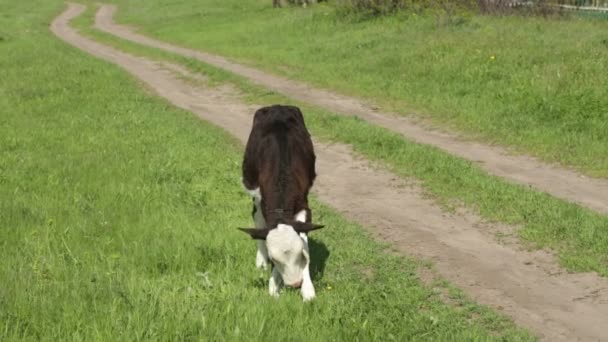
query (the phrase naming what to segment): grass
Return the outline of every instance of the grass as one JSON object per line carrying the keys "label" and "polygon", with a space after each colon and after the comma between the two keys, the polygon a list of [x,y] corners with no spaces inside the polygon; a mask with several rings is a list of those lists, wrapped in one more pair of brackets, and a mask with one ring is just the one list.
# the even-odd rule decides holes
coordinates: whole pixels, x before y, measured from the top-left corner
{"label": "grass", "polygon": [[[518,235],[531,248],[545,248],[555,251],[562,266],[571,271],[594,271],[603,276],[608,276],[608,217],[552,197],[523,186],[511,184],[497,177],[491,176],[473,164],[431,147],[413,143],[400,136],[357,119],[341,116],[301,103],[294,102],[303,108],[307,117],[307,124],[315,136],[352,145],[355,151],[367,158],[378,162],[400,176],[417,178],[428,192],[448,208],[458,205],[464,205],[480,214],[486,220],[497,221],[519,226]],[[90,28],[94,7],[90,6],[87,13],[74,23],[85,33],[105,43],[135,54],[182,63],[194,71],[207,75],[214,83],[230,82],[241,89],[251,103],[295,103],[291,100],[252,84],[240,77],[190,59],[131,43],[94,30]]]}
{"label": "grass", "polygon": [[449,341],[530,340],[534,338],[504,318],[453,293],[454,305],[445,305],[435,291],[422,285],[417,275],[419,262],[385,253],[382,246],[370,240],[360,227],[348,222],[317,202],[312,203],[318,220],[329,227],[313,235],[313,275],[318,292],[317,301],[303,304],[298,293],[288,291],[277,301],[266,294],[267,275],[254,269],[254,243],[235,227],[251,224],[250,205],[238,182],[242,147],[220,130],[146,93],[140,86],[121,69],[88,56],[54,38],[48,31],[48,22],[65,6],[61,1],[4,1],[0,13],[0,66],[4,72],[0,82],[0,262],[0,340],[102,340],[440,340]]}
{"label": "grass", "polygon": [[505,145],[548,161],[561,163],[593,176],[608,177],[608,96],[608,78],[603,76],[608,68],[608,21],[578,19],[550,20],[538,18],[469,16],[456,18],[453,25],[437,25],[436,17],[409,13],[369,20],[344,17],[331,6],[321,4],[309,8],[273,9],[267,0],[247,1],[235,0],[167,1],[119,0],[118,18],[121,22],[138,26],[143,32],[163,40],[228,56],[238,61],[286,76],[368,99],[385,109],[405,114],[416,112],[438,123],[467,133],[469,137]]}

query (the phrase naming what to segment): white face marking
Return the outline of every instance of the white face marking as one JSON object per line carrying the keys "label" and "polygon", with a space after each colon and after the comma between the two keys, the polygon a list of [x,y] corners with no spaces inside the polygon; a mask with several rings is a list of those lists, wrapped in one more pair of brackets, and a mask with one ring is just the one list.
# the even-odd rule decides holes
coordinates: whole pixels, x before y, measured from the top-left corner
{"label": "white face marking", "polygon": [[276,229],[270,231],[266,239],[268,254],[270,258],[281,275],[283,282],[287,285],[297,284],[303,282],[303,271],[308,263],[307,253],[304,249],[304,242],[293,228],[289,225],[279,224]]}

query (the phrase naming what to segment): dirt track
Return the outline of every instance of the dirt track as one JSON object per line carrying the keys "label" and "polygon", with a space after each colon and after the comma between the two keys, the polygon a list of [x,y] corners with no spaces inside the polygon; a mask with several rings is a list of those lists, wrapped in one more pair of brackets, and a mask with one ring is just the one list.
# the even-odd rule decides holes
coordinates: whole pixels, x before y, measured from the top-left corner
{"label": "dirt track", "polygon": [[529,185],[557,197],[588,207],[604,214],[608,214],[608,180],[591,178],[582,176],[573,171],[545,164],[527,156],[516,156],[501,148],[462,140],[451,134],[424,127],[407,118],[376,111],[373,107],[357,99],[336,94],[323,90],[316,89],[299,82],[268,74],[258,70],[232,62],[220,56],[173,45],[144,36],[125,26],[114,24],[113,17],[117,7],[111,5],[102,5],[95,18],[95,28],[130,41],[186,56],[226,70],[245,77],[255,83],[292,98],[346,115],[357,116],[374,124],[398,133],[416,142],[435,146],[456,156],[472,161],[488,172],[514,182]]}
{"label": "dirt track", "polygon": [[[527,252],[498,244],[491,232],[509,228],[484,224],[477,216],[463,214],[446,214],[430,200],[425,198],[415,185],[405,183],[386,171],[371,169],[365,161],[355,158],[346,146],[335,144],[329,145],[316,141],[319,177],[314,192],[321,201],[337,209],[346,216],[361,223],[377,237],[391,242],[397,251],[433,260],[439,272],[479,302],[488,304],[513,317],[518,324],[529,328],[545,341],[595,341],[608,340],[608,281],[591,274],[566,274],[560,271],[550,256],[542,252]],[[157,63],[140,57],[135,57],[87,39],[68,26],[69,20],[79,15],[86,8],[82,5],[70,4],[67,10],[51,23],[51,30],[64,41],[90,54],[120,66],[140,80],[153,91],[178,107],[191,111],[203,119],[218,125],[244,142],[249,132],[253,112],[258,106],[247,106],[239,100],[239,94],[229,87],[214,89],[193,86],[179,76],[194,76],[178,66]]]}

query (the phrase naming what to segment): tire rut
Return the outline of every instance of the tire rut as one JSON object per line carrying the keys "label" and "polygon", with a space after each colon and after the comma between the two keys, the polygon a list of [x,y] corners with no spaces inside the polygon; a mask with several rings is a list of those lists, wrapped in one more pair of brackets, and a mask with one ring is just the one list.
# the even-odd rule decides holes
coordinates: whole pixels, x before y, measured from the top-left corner
{"label": "tire rut", "polygon": [[[479,217],[465,213],[455,214],[444,213],[437,204],[425,197],[421,189],[384,170],[375,169],[366,161],[353,155],[347,146],[314,141],[317,157],[318,178],[313,191],[321,201],[335,208],[345,216],[360,223],[377,238],[389,242],[401,253],[433,260],[439,272],[478,302],[489,305],[510,316],[519,324],[530,329],[545,341],[599,341],[608,339],[608,281],[593,274],[566,274],[561,271],[551,256],[541,251],[529,252],[512,247],[500,245],[489,232],[501,228],[484,223]],[[51,31],[67,43],[92,55],[119,66],[141,81],[155,93],[178,107],[189,111],[229,132],[244,143],[248,136],[254,111],[260,106],[246,105],[239,101],[239,95],[231,88],[214,89],[196,87],[176,76],[176,72],[192,76],[178,66],[166,65],[128,54],[81,36],[69,25],[69,21],[83,13],[85,6],[78,4],[69,4],[68,9],[51,22]]]}

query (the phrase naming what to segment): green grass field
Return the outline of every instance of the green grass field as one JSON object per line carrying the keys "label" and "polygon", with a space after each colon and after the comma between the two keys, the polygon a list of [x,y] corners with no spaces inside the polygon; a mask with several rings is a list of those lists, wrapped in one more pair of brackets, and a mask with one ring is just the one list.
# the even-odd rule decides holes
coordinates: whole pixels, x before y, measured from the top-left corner
{"label": "green grass field", "polygon": [[[489,175],[471,163],[452,156],[437,149],[413,143],[400,136],[357,119],[340,116],[297,102],[305,111],[308,125],[315,136],[348,144],[365,157],[379,162],[400,176],[418,179],[429,193],[448,208],[463,205],[477,212],[487,220],[507,223],[520,227],[517,233],[530,248],[548,248],[556,252],[562,266],[571,271],[595,271],[604,276],[608,276],[608,217],[535,191],[525,186],[514,185],[503,180]],[[252,103],[294,103],[290,100],[254,85],[234,75],[192,60],[124,41],[94,30],[90,28],[95,8],[93,4],[84,15],[74,21],[75,25],[91,37],[134,54],[181,63],[193,70],[207,75],[214,84],[229,82],[238,86]]]}
{"label": "green grass field", "polygon": [[220,130],[147,94],[138,83],[115,66],[96,60],[57,40],[48,32],[48,23],[65,5],[59,1],[11,1],[0,4],[0,95],[0,312],[0,340],[102,340],[414,340],[475,341],[496,340],[520,341],[534,339],[507,319],[466,300],[458,290],[450,291],[450,306],[442,302],[440,292],[423,286],[416,276],[419,262],[385,253],[382,246],[371,241],[359,226],[349,223],[324,206],[314,202],[315,217],[329,227],[313,235],[313,275],[319,296],[314,302],[303,304],[297,291],[287,291],[278,301],[268,297],[266,287],[267,275],[254,269],[254,243],[235,227],[251,225],[250,203],[238,184],[242,147]]}
{"label": "green grass field", "polygon": [[296,8],[273,9],[269,0],[244,1],[236,0],[167,1],[121,0],[118,21],[139,26],[143,32],[167,41],[228,56],[238,61],[320,86],[369,99],[386,109],[408,114],[414,111],[439,123],[466,132],[472,137],[511,146],[520,151],[577,168],[589,175],[608,177],[608,90],[608,48],[607,21],[578,19],[560,20],[513,17],[459,17],[452,26],[438,26],[435,16],[407,14],[362,21],[343,17],[330,6],[320,4],[306,9]]}

